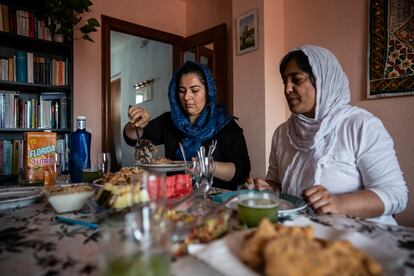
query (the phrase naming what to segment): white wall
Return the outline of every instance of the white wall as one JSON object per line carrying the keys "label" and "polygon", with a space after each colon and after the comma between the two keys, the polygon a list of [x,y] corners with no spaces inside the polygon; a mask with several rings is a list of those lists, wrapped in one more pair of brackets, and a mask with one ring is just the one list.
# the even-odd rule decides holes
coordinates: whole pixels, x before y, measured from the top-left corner
{"label": "white wall", "polygon": [[142,43],[143,39],[128,35],[129,39],[122,45],[117,47],[111,56],[111,76],[120,75],[121,79],[121,129],[118,131],[121,138],[121,149],[122,153],[121,166],[132,166],[135,162],[134,153],[134,149],[125,143],[122,134],[124,125],[129,121],[127,113],[128,106],[135,103],[135,93],[134,84],[146,80],[154,79],[154,83],[146,88],[152,90],[152,100],[139,104],[142,107],[148,111],[153,118],[169,110],[169,103],[167,94],[169,81],[172,74],[172,45],[155,41],[151,41],[144,47]]}

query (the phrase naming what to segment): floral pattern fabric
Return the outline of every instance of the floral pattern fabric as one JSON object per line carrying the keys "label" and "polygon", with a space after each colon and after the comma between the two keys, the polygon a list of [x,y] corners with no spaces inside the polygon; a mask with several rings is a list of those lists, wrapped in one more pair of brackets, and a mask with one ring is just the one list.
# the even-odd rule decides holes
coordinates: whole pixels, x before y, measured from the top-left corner
{"label": "floral pattern fabric", "polygon": [[[100,249],[99,240],[99,230],[91,229],[76,225],[69,225],[55,221],[56,212],[45,201],[27,207],[4,210],[0,210],[0,275],[101,275],[98,265],[98,261]],[[311,210],[307,209],[300,213],[315,222],[341,230],[354,230],[382,243],[397,247],[408,252],[410,257],[404,262],[405,275],[414,275],[414,228],[378,224],[345,216],[325,215],[314,214]],[[193,257],[189,256],[176,259],[173,264],[171,274],[176,276],[195,275],[212,275],[212,268],[207,268],[205,264]],[[94,216],[90,213],[82,211],[63,215],[75,219],[93,222]],[[230,232],[238,230],[233,222]],[[218,189],[213,189],[212,193],[216,193]]]}

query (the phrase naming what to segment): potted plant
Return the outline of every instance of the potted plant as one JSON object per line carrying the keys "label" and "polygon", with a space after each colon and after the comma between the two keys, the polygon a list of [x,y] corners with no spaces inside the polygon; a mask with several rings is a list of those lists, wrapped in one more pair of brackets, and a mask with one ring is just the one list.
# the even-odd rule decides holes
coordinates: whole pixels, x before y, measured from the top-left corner
{"label": "potted plant", "polygon": [[82,34],[82,38],[94,42],[89,34],[98,30],[96,28],[100,26],[99,22],[93,17],[83,21],[82,14],[92,11],[89,8],[94,4],[88,0],[44,0],[46,21],[48,26],[55,41],[64,40],[70,41],[73,39],[74,29],[76,26],[80,25],[79,29]]}

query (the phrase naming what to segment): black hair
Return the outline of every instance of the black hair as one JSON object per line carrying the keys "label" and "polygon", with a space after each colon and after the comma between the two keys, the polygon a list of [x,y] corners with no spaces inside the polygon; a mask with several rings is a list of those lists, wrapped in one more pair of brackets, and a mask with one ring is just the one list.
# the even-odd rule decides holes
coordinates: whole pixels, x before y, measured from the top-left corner
{"label": "black hair", "polygon": [[280,64],[279,69],[281,75],[283,78],[283,73],[286,69],[287,65],[291,60],[295,60],[299,68],[300,69],[308,74],[311,82],[314,87],[316,87],[316,83],[314,75],[308,58],[302,50],[294,50],[285,55],[282,60]]}
{"label": "black hair", "polygon": [[206,90],[207,89],[206,82],[206,78],[204,73],[201,67],[196,63],[187,61],[178,71],[176,75],[176,79],[177,89],[179,88],[180,82],[182,76],[190,73],[194,73],[197,74],[202,84],[206,86]]}

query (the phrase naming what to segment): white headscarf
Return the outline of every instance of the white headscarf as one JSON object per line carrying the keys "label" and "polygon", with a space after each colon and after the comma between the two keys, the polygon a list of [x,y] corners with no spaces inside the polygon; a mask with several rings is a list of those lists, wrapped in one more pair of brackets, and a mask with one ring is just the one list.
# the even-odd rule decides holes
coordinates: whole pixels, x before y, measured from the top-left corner
{"label": "white headscarf", "polygon": [[347,78],[335,56],[329,50],[319,47],[310,45],[306,45],[294,50],[302,50],[308,58],[314,76],[316,81],[316,103],[315,118],[309,118],[301,114],[292,114],[288,120],[288,136],[291,144],[298,150],[295,155],[292,162],[286,171],[282,181],[282,190],[288,193],[298,195],[305,189],[315,184],[320,184],[320,168],[333,148],[336,140],[337,126],[351,113],[353,108],[349,105],[350,99],[350,92]]}

